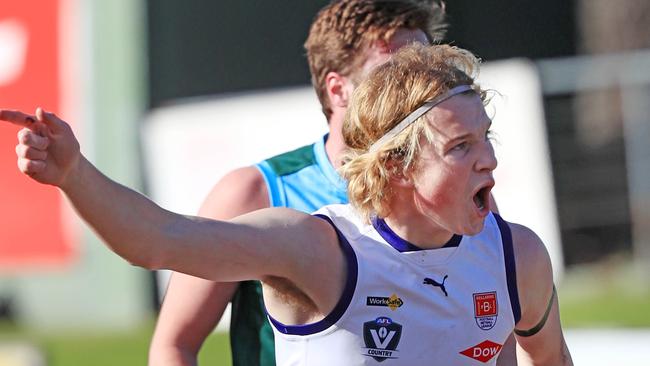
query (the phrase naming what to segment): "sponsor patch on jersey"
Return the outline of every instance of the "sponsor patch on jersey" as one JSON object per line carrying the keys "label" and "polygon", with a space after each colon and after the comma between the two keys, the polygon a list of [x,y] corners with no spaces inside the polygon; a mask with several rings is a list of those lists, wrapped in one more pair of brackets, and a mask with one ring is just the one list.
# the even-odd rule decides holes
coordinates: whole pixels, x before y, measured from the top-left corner
{"label": "sponsor patch on jersey", "polygon": [[473,296],[476,322],[479,328],[483,330],[488,330],[493,328],[496,322],[498,314],[497,297],[495,292],[488,292],[484,293],[474,293]]}
{"label": "sponsor patch on jersey", "polygon": [[499,353],[503,345],[487,340],[486,340],[478,344],[460,352],[459,353],[466,356],[481,362],[486,363]]}
{"label": "sponsor patch on jersey", "polygon": [[379,317],[374,320],[363,323],[363,329],[364,341],[366,346],[364,355],[372,358],[379,362],[385,361],[387,359],[394,359],[398,358],[398,354],[397,347],[401,338],[402,326],[391,319],[387,317]]}
{"label": "sponsor patch on jersey", "polygon": [[396,295],[397,294],[393,294],[389,297],[383,297],[367,296],[367,306],[376,306],[389,307],[393,311],[400,307],[404,304],[403,300]]}

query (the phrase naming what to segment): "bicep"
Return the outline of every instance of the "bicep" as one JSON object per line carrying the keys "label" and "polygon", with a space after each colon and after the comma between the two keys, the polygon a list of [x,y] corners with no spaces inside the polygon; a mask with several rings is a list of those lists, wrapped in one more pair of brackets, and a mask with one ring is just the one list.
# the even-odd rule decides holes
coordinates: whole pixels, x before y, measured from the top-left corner
{"label": "bicep", "polygon": [[270,208],[246,214],[229,221],[217,221],[195,217],[186,217],[169,230],[165,238],[171,242],[166,246],[171,249],[165,252],[164,262],[169,269],[210,280],[221,281],[259,280],[267,276],[289,278],[288,276],[296,277],[294,271],[296,264],[305,261],[304,253],[309,252],[321,257],[329,253],[323,253],[329,246],[323,245],[332,239],[327,227],[323,227],[321,220],[310,215],[286,208]]}
{"label": "bicep", "polygon": [[528,336],[522,336],[516,335],[517,345],[517,356],[524,364],[539,365],[556,365],[563,366],[572,364],[570,355],[563,336],[560,319],[558,301],[555,296],[547,319],[543,326],[535,334]]}
{"label": "bicep", "polygon": [[521,309],[521,319],[516,325],[516,329],[526,336],[516,335],[518,346],[518,357],[529,360],[536,365],[564,365],[569,363],[559,362],[565,358],[566,348],[563,337],[558,307],[558,301],[554,291],[552,265],[547,251],[543,243],[535,233],[523,226],[511,224],[514,245],[517,274],[517,284]]}

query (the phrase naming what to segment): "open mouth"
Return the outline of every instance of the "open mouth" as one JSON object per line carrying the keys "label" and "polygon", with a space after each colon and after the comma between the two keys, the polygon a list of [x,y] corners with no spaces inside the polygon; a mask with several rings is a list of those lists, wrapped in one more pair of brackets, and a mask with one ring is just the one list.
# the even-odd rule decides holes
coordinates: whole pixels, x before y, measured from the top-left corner
{"label": "open mouth", "polygon": [[476,207],[481,211],[488,209],[489,203],[490,192],[493,186],[494,185],[490,184],[479,189],[473,197],[473,201]]}

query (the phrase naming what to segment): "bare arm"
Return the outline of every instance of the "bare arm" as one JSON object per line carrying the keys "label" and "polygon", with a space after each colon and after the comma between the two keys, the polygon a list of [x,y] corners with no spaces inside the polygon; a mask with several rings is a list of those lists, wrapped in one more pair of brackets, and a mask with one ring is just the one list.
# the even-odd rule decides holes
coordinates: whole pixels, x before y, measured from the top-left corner
{"label": "bare arm", "polygon": [[[196,365],[199,350],[205,340],[217,324],[238,286],[238,282],[215,282],[179,273],[173,273],[161,309],[149,352],[149,365]],[[266,188],[263,178],[257,169],[252,166],[233,171],[224,177],[213,189],[204,202],[199,212],[199,216],[217,219],[229,219],[239,215],[269,206]]]}
{"label": "bare arm", "polygon": [[516,325],[517,330],[526,331],[541,325],[549,304],[549,300],[553,298],[548,318],[538,332],[529,336],[516,335],[517,345],[517,358],[520,365],[568,366],[573,365],[570,354],[565,342],[560,321],[557,296],[553,296],[553,277],[550,259],[545,247],[537,235],[527,228],[519,225],[511,224],[515,253],[517,272],[517,284],[521,309],[521,319]]}
{"label": "bare arm", "polygon": [[[151,269],[166,268],[211,280],[232,281],[247,279],[285,279],[318,307],[315,311],[327,314],[341,294],[345,280],[345,263],[334,229],[323,220],[289,209],[266,209],[247,214],[228,222],[179,215],[162,209],[140,194],[114,182],[104,176],[80,154],[78,144],[69,126],[54,115],[38,110],[35,117],[20,112],[0,110],[0,119],[25,127],[22,138],[17,149],[20,170],[38,182],[59,186],[82,217],[102,237],[109,248],[133,264]],[[322,278],[329,276],[331,280],[323,284]],[[44,126],[43,136],[38,126]]]}
{"label": "bare arm", "polygon": [[501,351],[498,356],[497,361],[497,366],[516,366],[519,364],[517,363],[516,346],[517,346],[515,338],[514,333],[512,333],[507,339]]}

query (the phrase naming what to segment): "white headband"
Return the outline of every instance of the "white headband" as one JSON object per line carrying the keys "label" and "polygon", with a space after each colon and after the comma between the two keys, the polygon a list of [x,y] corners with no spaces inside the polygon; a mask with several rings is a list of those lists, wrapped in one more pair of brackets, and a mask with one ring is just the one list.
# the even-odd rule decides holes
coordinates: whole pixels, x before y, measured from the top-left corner
{"label": "white headband", "polygon": [[368,152],[373,152],[375,151],[388,140],[398,134],[420,117],[437,105],[450,98],[458,94],[473,90],[470,85],[460,85],[453,88],[433,99],[428,101],[411,113],[385,134],[371,145]]}

